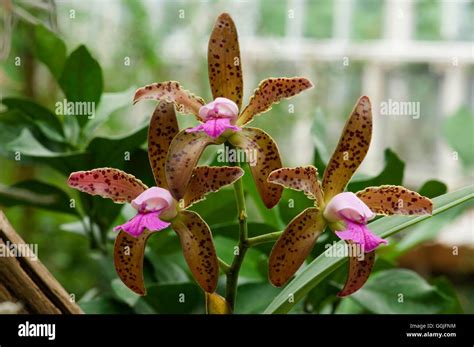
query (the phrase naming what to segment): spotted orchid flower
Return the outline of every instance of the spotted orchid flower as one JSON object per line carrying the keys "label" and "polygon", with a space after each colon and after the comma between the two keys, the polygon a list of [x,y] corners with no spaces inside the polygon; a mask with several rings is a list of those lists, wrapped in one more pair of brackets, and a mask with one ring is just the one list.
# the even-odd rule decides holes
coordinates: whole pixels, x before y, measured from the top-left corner
{"label": "spotted orchid flower", "polygon": [[346,241],[348,245],[356,245],[363,249],[363,255],[351,253],[349,257],[349,266],[348,277],[342,290],[337,294],[342,297],[349,295],[361,288],[369,276],[375,260],[375,249],[382,244],[387,244],[387,241],[372,233],[367,223],[377,215],[419,215],[432,213],[432,200],[401,186],[388,186],[370,187],[356,193],[343,192],[347,184],[367,154],[372,134],[372,119],[371,106],[368,97],[363,96],[357,102],[345,126],[338,144],[325,170],[321,183],[318,179],[318,173],[316,168],[312,166],[279,169],[272,172],[268,178],[270,182],[303,192],[311,199],[315,200],[315,206],[307,208],[290,222],[274,246],[269,259],[269,279],[274,286],[283,286],[300,267],[308,256],[321,233],[329,226],[338,237]]}
{"label": "spotted orchid flower", "polygon": [[256,159],[250,169],[260,196],[266,207],[271,208],[279,202],[282,192],[282,187],[267,181],[268,175],[274,170],[282,167],[278,147],[270,136],[260,129],[246,126],[255,116],[270,110],[273,105],[285,98],[289,98],[311,87],[312,83],[308,79],[300,77],[286,78],[270,78],[262,81],[246,107],[242,108],[243,80],[239,45],[236,27],[231,17],[224,12],[217,19],[210,38],[208,48],[208,71],[210,84],[214,100],[206,104],[202,98],[193,95],[182,88],[178,82],[172,81],[151,84],[137,90],[134,101],[138,102],[145,99],[163,100],[175,103],[179,112],[187,114],[194,114],[201,125],[180,131],[171,144],[166,165],[166,174],[172,193],[178,197],[182,196],[190,180],[193,169],[207,145],[227,143],[244,150],[256,152]]}
{"label": "spotted orchid flower", "polygon": [[169,226],[176,232],[179,237],[185,259],[194,277],[203,290],[209,293],[214,293],[217,283],[219,270],[217,257],[210,230],[207,224],[196,212],[186,210],[188,207],[204,198],[206,194],[217,191],[222,187],[232,183],[243,175],[243,170],[237,167],[194,167],[190,181],[183,195],[178,197],[170,189],[165,174],[164,166],[170,142],[179,131],[175,113],[174,105],[163,101],[158,104],[151,118],[148,134],[148,157],[154,176],[156,186],[148,188],[145,184],[132,175],[115,168],[100,168],[87,171],[72,172],[68,180],[68,185],[82,192],[111,199],[114,203],[129,203],[137,212],[135,216],[125,223],[114,228],[118,233],[114,246],[114,262],[117,273],[125,285],[137,294],[146,295],[146,290],[143,277],[143,265],[145,246],[150,235]]}

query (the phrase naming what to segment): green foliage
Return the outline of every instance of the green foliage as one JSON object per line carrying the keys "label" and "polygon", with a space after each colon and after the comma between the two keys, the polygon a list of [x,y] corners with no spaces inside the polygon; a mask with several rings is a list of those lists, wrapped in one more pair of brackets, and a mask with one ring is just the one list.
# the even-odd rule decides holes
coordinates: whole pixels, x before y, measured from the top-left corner
{"label": "green foliage", "polygon": [[465,166],[470,168],[474,163],[474,139],[473,135],[474,129],[474,118],[472,112],[467,107],[462,107],[452,116],[446,119],[443,124],[444,130],[444,135],[449,145],[454,149]]}
{"label": "green foliage", "polygon": [[53,76],[57,79],[61,76],[66,58],[67,53],[65,44],[58,36],[42,25],[36,25],[34,32],[34,51],[37,58],[48,67]]}

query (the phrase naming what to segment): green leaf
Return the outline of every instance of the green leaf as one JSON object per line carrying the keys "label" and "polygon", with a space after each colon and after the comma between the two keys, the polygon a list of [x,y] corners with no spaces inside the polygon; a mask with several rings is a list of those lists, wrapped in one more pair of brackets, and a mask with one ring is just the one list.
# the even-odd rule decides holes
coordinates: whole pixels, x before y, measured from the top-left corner
{"label": "green leaf", "polygon": [[59,188],[52,185],[35,180],[26,180],[7,187],[0,185],[0,205],[8,207],[22,205],[32,206],[53,211],[77,215],[77,212],[75,208],[70,208],[70,197],[63,191]]}
{"label": "green leaf", "polygon": [[388,185],[401,185],[403,180],[405,163],[391,150],[387,148],[384,153],[385,163],[384,169],[376,176],[371,178],[362,180],[354,181],[349,183],[347,189],[349,191],[356,192],[362,190],[367,187],[373,186]]}
{"label": "green leaf", "polygon": [[272,298],[279,292],[279,289],[273,286],[267,282],[263,282],[259,283],[249,283],[243,284],[238,287],[237,296],[236,306],[234,312],[240,314],[250,314],[261,313],[270,302]]}
{"label": "green leaf", "polygon": [[38,59],[48,67],[54,77],[58,80],[63,70],[63,67],[66,60],[66,46],[62,39],[61,39],[54,33],[42,25],[40,24],[35,27],[33,44],[34,42],[34,52]]}
{"label": "green leaf", "polygon": [[62,125],[60,121],[54,113],[34,102],[26,99],[14,98],[4,98],[1,102],[11,110],[18,110],[24,118],[33,126],[37,127],[45,136],[51,140],[60,142],[64,141],[64,135]]}
{"label": "green leaf", "polygon": [[128,305],[121,302],[113,298],[109,297],[99,297],[83,302],[79,302],[80,306],[86,314],[129,314],[134,312]]}
{"label": "green leaf", "polygon": [[171,284],[153,285],[147,288],[147,295],[140,298],[137,304],[144,300],[156,313],[174,314],[195,313],[204,313],[204,293],[195,283],[185,283],[183,284]]}
{"label": "green leaf", "polygon": [[445,312],[448,308],[452,307],[452,300],[437,288],[431,285],[416,273],[410,270],[402,269],[392,269],[373,274],[362,288],[348,298],[355,301],[371,313],[380,314],[433,314]]}
{"label": "green leaf", "polygon": [[[321,281],[347,261],[347,257],[328,257],[323,253],[313,261],[305,268],[301,270],[297,276],[287,285],[265,310],[264,313],[285,313],[290,311],[292,307],[306,296],[310,290],[318,285]],[[393,216],[381,218],[369,224],[369,228],[376,234],[385,238],[394,234],[410,226],[430,218],[430,216],[425,215],[416,217],[404,216]],[[433,215],[437,215],[456,206],[474,198],[474,186],[468,186],[457,191],[449,193],[433,199],[434,206]],[[341,247],[343,240],[331,247]]]}
{"label": "green leaf", "polygon": [[95,130],[108,121],[111,115],[116,111],[127,106],[131,106],[134,94],[137,88],[134,86],[132,86],[126,90],[120,92],[112,93],[105,93],[102,95],[100,103],[95,113],[95,117],[90,120],[84,128],[84,134],[89,138],[91,137]]}
{"label": "green leaf", "polygon": [[127,287],[119,278],[116,278],[111,281],[111,287],[113,292],[117,299],[125,303],[130,306],[134,306],[140,298],[140,295],[136,294]]}
{"label": "green leaf", "polygon": [[[59,83],[66,97],[69,102],[92,102],[97,108],[103,89],[103,85],[102,70],[99,64],[91,55],[85,46],[81,45],[69,55],[64,65],[64,69],[60,78]],[[83,126],[88,122],[88,115],[75,115],[80,125]]]}
{"label": "green leaf", "polygon": [[436,180],[430,180],[426,182],[422,185],[422,186],[418,191],[420,195],[425,196],[429,198],[433,198],[444,194],[447,192],[447,186],[443,182]]}
{"label": "green leaf", "polygon": [[446,118],[443,124],[445,138],[448,143],[457,153],[462,162],[468,167],[474,165],[474,137],[472,136],[474,127],[474,118],[472,112],[466,107],[461,107],[453,116]]}

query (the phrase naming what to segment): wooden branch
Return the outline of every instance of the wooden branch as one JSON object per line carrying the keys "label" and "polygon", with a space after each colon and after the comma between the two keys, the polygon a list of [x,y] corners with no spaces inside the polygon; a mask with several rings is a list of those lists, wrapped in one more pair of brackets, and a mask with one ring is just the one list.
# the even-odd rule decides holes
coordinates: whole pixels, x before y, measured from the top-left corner
{"label": "wooden branch", "polygon": [[[20,302],[23,308],[19,313],[46,314],[78,314],[83,313],[79,306],[71,300],[69,294],[34,255],[24,253],[19,256],[7,256],[4,251],[0,256],[0,302],[7,301]],[[0,210],[0,246],[3,250],[8,249],[24,250],[26,245],[22,238],[17,234],[4,215]]]}

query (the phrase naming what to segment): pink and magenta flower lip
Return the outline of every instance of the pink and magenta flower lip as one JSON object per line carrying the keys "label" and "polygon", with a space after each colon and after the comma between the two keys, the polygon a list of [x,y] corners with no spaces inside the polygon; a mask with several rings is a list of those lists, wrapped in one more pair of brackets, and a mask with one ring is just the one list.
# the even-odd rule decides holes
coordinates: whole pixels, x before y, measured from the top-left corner
{"label": "pink and magenta flower lip", "polygon": [[217,138],[222,135],[225,131],[229,130],[233,132],[239,131],[242,129],[234,124],[237,119],[239,111],[236,103],[226,98],[218,97],[214,101],[202,106],[199,110],[199,116],[203,122],[203,123],[195,127],[186,130],[186,132],[196,132],[203,131],[212,138]]}
{"label": "pink and magenta flower lip", "polygon": [[325,208],[324,217],[330,222],[344,221],[345,225],[345,229],[341,231],[336,231],[336,235],[343,240],[351,241],[360,245],[365,253],[373,252],[380,244],[387,244],[388,242],[371,232],[367,227],[367,222],[375,217],[375,213],[370,210],[368,206],[353,193],[349,192],[343,192],[333,197]]}
{"label": "pink and magenta flower lip", "polygon": [[125,223],[114,228],[114,231],[122,230],[135,237],[137,237],[142,234],[145,229],[152,231],[157,231],[162,230],[168,227],[170,223],[160,219],[160,215],[174,206],[174,200],[169,191],[165,189],[157,187],[150,187],[134,199],[131,203],[132,207],[136,209],[138,213],[131,219]]}

